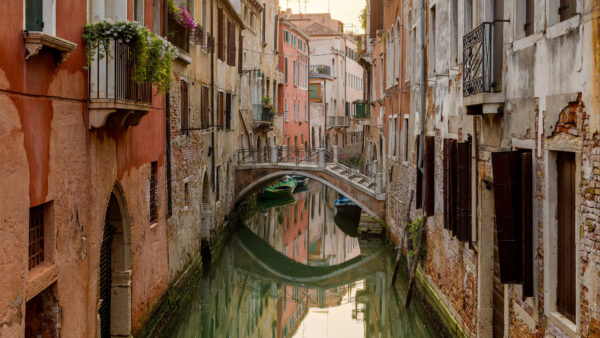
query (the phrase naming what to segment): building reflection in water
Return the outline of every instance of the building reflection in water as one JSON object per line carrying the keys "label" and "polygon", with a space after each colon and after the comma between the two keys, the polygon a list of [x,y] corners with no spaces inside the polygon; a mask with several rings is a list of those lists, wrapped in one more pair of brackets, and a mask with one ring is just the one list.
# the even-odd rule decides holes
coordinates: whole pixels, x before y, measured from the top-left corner
{"label": "building reflection in water", "polygon": [[243,220],[244,224],[239,226],[230,242],[225,246],[221,257],[217,264],[201,282],[200,291],[192,294],[170,321],[162,335],[172,337],[399,337],[432,337],[431,328],[420,314],[422,310],[416,305],[406,311],[402,308],[403,296],[388,288],[394,261],[381,242],[367,242],[348,236],[336,226],[333,220],[336,211],[333,202],[338,196],[336,192],[312,180],[305,191],[294,194],[294,201],[260,203],[254,196],[255,211]]}

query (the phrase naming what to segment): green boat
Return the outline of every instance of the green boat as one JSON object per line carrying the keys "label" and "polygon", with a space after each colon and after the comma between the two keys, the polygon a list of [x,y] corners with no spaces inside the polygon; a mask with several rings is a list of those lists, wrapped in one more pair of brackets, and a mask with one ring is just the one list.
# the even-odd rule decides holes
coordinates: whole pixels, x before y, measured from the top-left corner
{"label": "green boat", "polygon": [[267,199],[275,199],[288,196],[293,192],[297,184],[295,180],[290,178],[286,178],[266,188],[263,193],[263,197]]}

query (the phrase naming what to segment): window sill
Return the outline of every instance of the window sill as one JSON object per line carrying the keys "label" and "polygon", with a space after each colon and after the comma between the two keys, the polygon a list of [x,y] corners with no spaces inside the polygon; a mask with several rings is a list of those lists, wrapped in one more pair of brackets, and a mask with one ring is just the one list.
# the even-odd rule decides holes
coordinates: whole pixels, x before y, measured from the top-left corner
{"label": "window sill", "polygon": [[578,14],[573,17],[564,21],[555,24],[547,28],[546,35],[549,39],[553,39],[564,35],[578,28],[580,24],[580,20],[581,18],[579,14]]}
{"label": "window sill", "polygon": [[577,326],[570,320],[563,315],[558,312],[550,312],[547,316],[550,322],[560,329],[562,331],[572,337],[577,337]]}
{"label": "window sill", "polygon": [[185,51],[179,48],[177,48],[177,56],[176,60],[180,61],[188,65],[192,63],[192,59],[190,55]]}
{"label": "window sill", "polygon": [[56,265],[49,263],[43,263],[28,272],[27,279],[25,286],[25,294],[26,302],[33,298],[45,289],[57,281],[58,275],[58,270]]}
{"label": "window sill", "polygon": [[530,47],[534,45],[542,38],[542,33],[537,32],[525,37],[519,39],[513,42],[513,43],[512,47],[513,51],[519,51]]}
{"label": "window sill", "polygon": [[150,228],[151,230],[157,228],[159,223],[158,222],[154,222],[150,224]]}
{"label": "window sill", "polygon": [[25,61],[38,54],[43,47],[49,48],[59,53],[56,58],[56,67],[67,59],[70,54],[77,46],[77,44],[72,42],[43,32],[31,31],[23,31],[23,36],[26,49]]}

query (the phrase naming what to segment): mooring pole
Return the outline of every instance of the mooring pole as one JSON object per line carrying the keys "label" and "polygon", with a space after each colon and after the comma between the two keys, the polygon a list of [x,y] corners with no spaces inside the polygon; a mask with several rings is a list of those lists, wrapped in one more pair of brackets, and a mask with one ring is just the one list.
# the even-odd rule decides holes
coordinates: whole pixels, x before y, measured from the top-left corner
{"label": "mooring pole", "polygon": [[[392,287],[395,285],[397,274],[399,270],[401,256],[402,256],[403,243],[402,240],[404,239],[398,239],[400,240],[400,244],[396,259],[396,261],[394,271],[391,282]],[[411,190],[409,201],[406,212],[405,223],[405,224],[409,225],[410,216],[409,218],[413,198],[414,192],[414,190]]]}

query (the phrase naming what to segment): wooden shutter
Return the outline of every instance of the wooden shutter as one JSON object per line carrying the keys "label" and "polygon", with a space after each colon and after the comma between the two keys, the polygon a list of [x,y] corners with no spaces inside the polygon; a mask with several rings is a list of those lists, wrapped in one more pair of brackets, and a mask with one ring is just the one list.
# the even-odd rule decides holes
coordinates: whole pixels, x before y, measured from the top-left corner
{"label": "wooden shutter", "polygon": [[533,297],[533,254],[533,241],[532,202],[533,198],[532,187],[532,153],[529,151],[521,153],[521,173],[522,191],[521,195],[522,199],[522,218],[521,222],[522,226],[522,265],[523,287],[523,297]]}
{"label": "wooden shutter", "polygon": [[462,241],[471,241],[471,155],[471,143],[458,143],[457,148],[457,209],[457,238]]}
{"label": "wooden shutter", "polygon": [[188,87],[186,81],[181,81],[180,92],[181,90],[180,97],[180,104],[181,126],[181,135],[188,135],[189,121],[188,97]]}
{"label": "wooden shutter", "polygon": [[228,29],[229,37],[229,41],[228,46],[229,50],[228,59],[228,65],[234,67],[236,64],[236,48],[235,44],[237,35],[236,34],[236,27],[235,23],[231,22],[229,22],[229,31]]}
{"label": "wooden shutter", "polygon": [[278,20],[278,16],[276,13],[274,20],[274,45],[273,49],[276,50],[278,50],[278,31],[279,27]]}
{"label": "wooden shutter", "polygon": [[218,11],[217,30],[217,34],[218,42],[217,47],[218,59],[223,60],[224,60],[224,35],[223,28],[224,24],[223,9],[219,7]]}
{"label": "wooden shutter", "polygon": [[219,128],[223,128],[224,124],[224,115],[225,103],[224,94],[223,92],[219,92]]}
{"label": "wooden shutter", "polygon": [[433,216],[435,207],[435,136],[427,136],[425,139],[426,143],[425,148],[425,157],[426,161],[425,163],[426,185],[426,202],[425,211],[428,216]]}
{"label": "wooden shutter", "polygon": [[209,91],[208,87],[202,87],[202,127],[206,129],[207,128],[209,128]]}
{"label": "wooden shutter", "polygon": [[534,33],[534,1],[536,0],[526,0],[526,11],[524,29],[526,37]]}
{"label": "wooden shutter", "polygon": [[226,129],[231,129],[231,108],[232,98],[231,94],[227,93],[226,96],[225,115],[225,125]]}
{"label": "wooden shutter", "polygon": [[243,40],[242,31],[240,28],[239,35],[239,44],[238,49],[239,47],[238,54],[238,73],[241,74],[243,73]]}
{"label": "wooden shutter", "polygon": [[415,148],[417,149],[417,154],[416,158],[417,158],[416,189],[415,187],[416,195],[416,209],[421,209],[422,207],[422,185],[423,175],[421,171],[419,170],[418,155],[420,144],[420,136],[422,135],[418,134],[416,138]]}
{"label": "wooden shutter", "polygon": [[497,152],[492,154],[492,160],[494,187],[496,225],[500,271],[500,278],[502,283],[520,283],[522,280],[522,233],[520,225],[520,219],[515,219],[514,215],[520,215],[521,209],[519,194],[522,192],[520,184],[521,177],[520,172],[521,167],[520,154],[517,152]]}
{"label": "wooden shutter", "polygon": [[262,22],[262,43],[265,43],[266,41],[266,4],[263,3]]}
{"label": "wooden shutter", "polygon": [[575,160],[574,153],[559,152],[557,158],[557,195],[561,201],[557,203],[558,225],[558,234],[557,241],[558,247],[557,256],[558,260],[557,269],[557,310],[574,322],[575,316],[576,299],[575,294],[576,268],[575,235]]}
{"label": "wooden shutter", "polygon": [[44,24],[43,19],[43,0],[26,0],[26,30],[31,31],[43,31]]}
{"label": "wooden shutter", "polygon": [[560,21],[563,21],[568,19],[575,15],[576,11],[576,0],[560,0],[560,5],[559,9]]}

